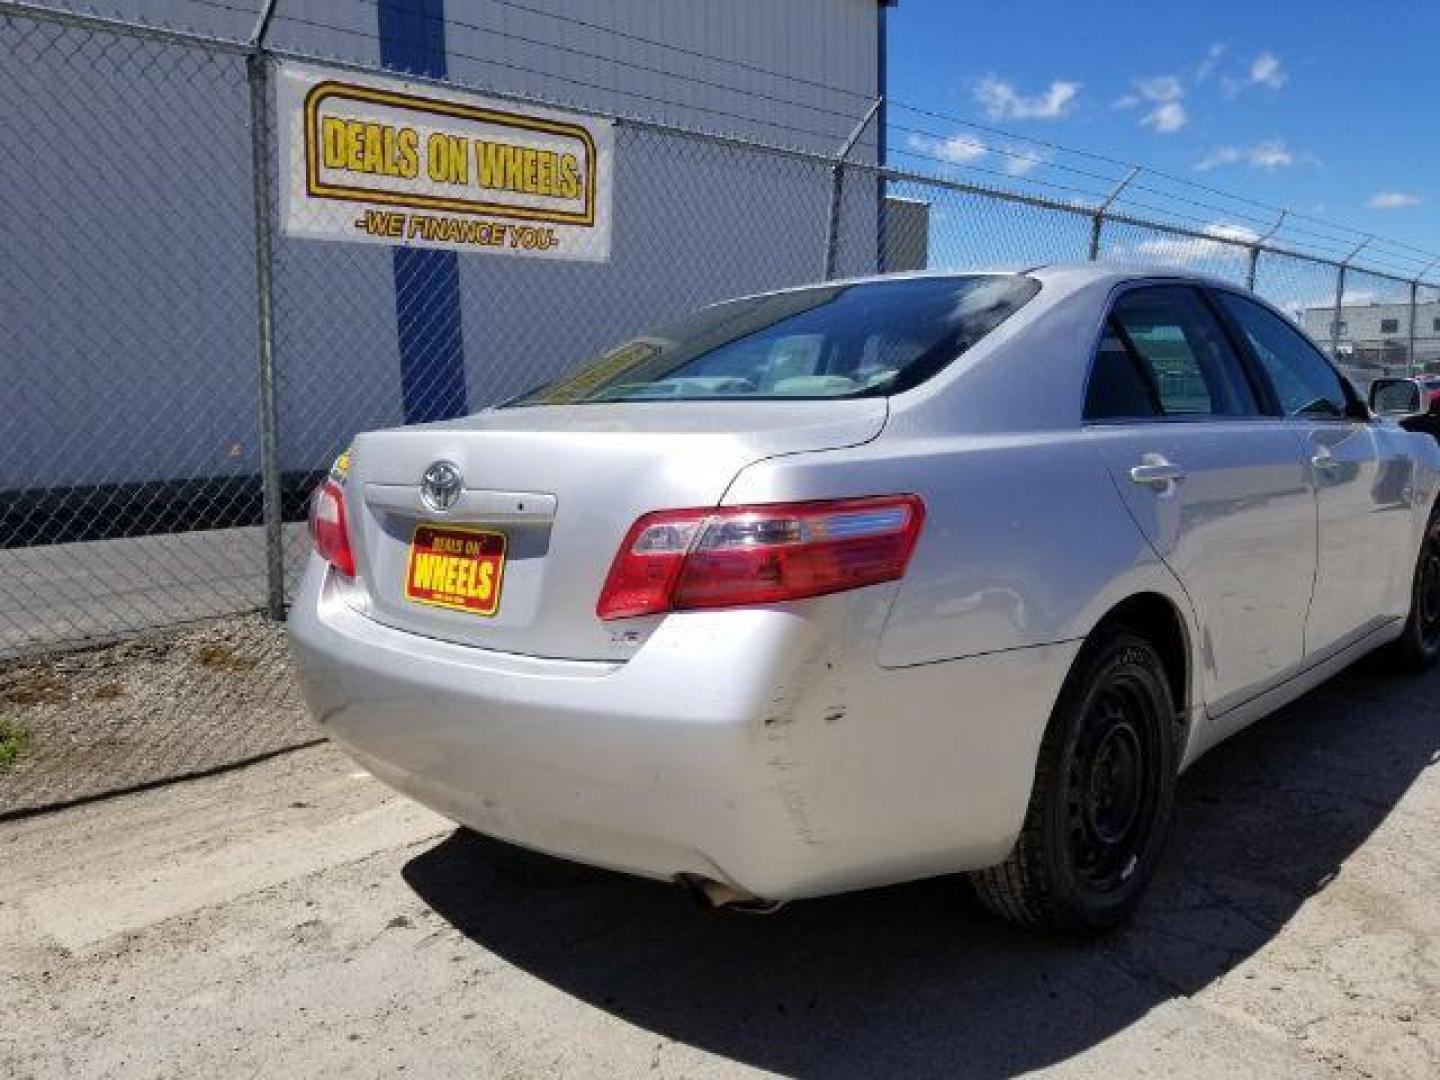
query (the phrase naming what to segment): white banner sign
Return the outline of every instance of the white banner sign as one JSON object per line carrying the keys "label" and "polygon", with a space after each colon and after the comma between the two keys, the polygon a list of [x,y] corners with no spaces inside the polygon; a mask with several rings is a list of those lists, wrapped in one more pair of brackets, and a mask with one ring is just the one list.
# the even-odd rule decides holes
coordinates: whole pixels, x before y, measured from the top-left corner
{"label": "white banner sign", "polygon": [[613,131],[609,123],[396,80],[347,74],[287,62],[280,67],[278,104],[281,127],[283,228],[290,236],[602,262],[609,258]]}

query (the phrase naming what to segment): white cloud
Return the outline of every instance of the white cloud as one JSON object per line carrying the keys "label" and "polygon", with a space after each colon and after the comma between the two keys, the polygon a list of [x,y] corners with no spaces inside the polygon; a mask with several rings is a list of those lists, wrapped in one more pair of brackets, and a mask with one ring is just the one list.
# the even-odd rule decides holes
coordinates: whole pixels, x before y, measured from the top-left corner
{"label": "white cloud", "polygon": [[912,133],[907,138],[906,143],[909,148],[928,157],[937,158],[949,164],[964,165],[985,156],[988,150],[982,141],[968,137],[956,135],[945,138],[931,137]]}
{"label": "white cloud", "polygon": [[937,160],[947,165],[962,167],[991,156],[998,158],[1008,176],[1023,177],[1050,159],[1044,151],[1020,145],[1001,146],[989,145],[979,139],[963,135],[941,137],[912,133],[904,140],[907,149],[924,157]]}
{"label": "white cloud", "polygon": [[1260,238],[1258,233],[1244,226],[1217,221],[1205,227],[1206,237],[1190,237],[1170,236],[1143,241],[1135,245],[1133,254],[1143,259],[1169,265],[1182,266],[1240,254],[1242,245],[1252,244]]}
{"label": "white cloud", "polygon": [[1188,114],[1183,104],[1184,86],[1177,76],[1165,74],[1134,80],[1134,91],[1116,100],[1112,107],[1126,110],[1147,103],[1150,107],[1139,122],[1143,126],[1152,127],[1156,132],[1168,134],[1182,129],[1188,123]]}
{"label": "white cloud", "polygon": [[993,75],[982,78],[975,88],[975,97],[990,120],[1029,119],[1056,119],[1067,115],[1074,106],[1081,84],[1076,82],[1061,80],[1052,81],[1045,92],[1033,95],[1023,95],[1009,82]]}
{"label": "white cloud", "polygon": [[1226,50],[1222,47],[1212,46],[1211,51],[1197,70],[1196,81],[1201,82],[1213,73],[1218,75],[1218,81],[1221,92],[1227,98],[1235,98],[1251,87],[1262,86],[1277,91],[1288,82],[1289,74],[1280,58],[1269,50],[1263,50],[1252,58],[1248,66],[1242,61],[1231,62],[1225,58]]}
{"label": "white cloud", "polygon": [[1183,104],[1178,101],[1167,101],[1158,105],[1145,115],[1140,122],[1144,126],[1151,126],[1157,133],[1168,134],[1178,131],[1184,127],[1188,121],[1188,115]]}
{"label": "white cloud", "polygon": [[1194,79],[1197,84],[1203,84],[1216,69],[1220,62],[1227,52],[1228,46],[1222,42],[1212,43],[1207,51],[1206,55],[1196,68]]}
{"label": "white cloud", "polygon": [[1370,208],[1384,210],[1407,208],[1421,203],[1422,199],[1417,195],[1405,192],[1390,191],[1388,192],[1378,192],[1367,199],[1365,205]]}
{"label": "white cloud", "polygon": [[1221,146],[1207,155],[1194,166],[1199,170],[1206,171],[1224,165],[1234,164],[1240,161],[1245,153],[1240,148],[1233,146]]}
{"label": "white cloud", "polygon": [[1222,240],[1235,241],[1242,243],[1253,243],[1260,239],[1260,234],[1253,229],[1239,224],[1219,223],[1214,223],[1204,228],[1206,233]]}
{"label": "white cloud", "polygon": [[1004,167],[1007,174],[1018,177],[1027,175],[1038,166],[1044,164],[1049,160],[1047,156],[1037,151],[1015,149],[1008,151]]}
{"label": "white cloud", "polygon": [[1177,100],[1184,96],[1183,86],[1178,78],[1172,75],[1162,75],[1136,81],[1136,89],[1143,98],[1150,101],[1161,102]]}
{"label": "white cloud", "polygon": [[1246,157],[1250,164],[1270,171],[1279,167],[1287,167],[1294,164],[1295,158],[1293,154],[1281,140],[1270,140],[1253,145],[1246,153]]}
{"label": "white cloud", "polygon": [[1243,162],[1255,167],[1270,171],[1295,164],[1297,156],[1287,146],[1283,140],[1274,139],[1260,142],[1247,147],[1229,145],[1218,147],[1196,164],[1197,170],[1206,171],[1221,166]]}
{"label": "white cloud", "polygon": [[1266,86],[1272,89],[1279,89],[1288,79],[1288,75],[1278,57],[1267,50],[1257,55],[1251,63],[1249,76],[1251,83]]}

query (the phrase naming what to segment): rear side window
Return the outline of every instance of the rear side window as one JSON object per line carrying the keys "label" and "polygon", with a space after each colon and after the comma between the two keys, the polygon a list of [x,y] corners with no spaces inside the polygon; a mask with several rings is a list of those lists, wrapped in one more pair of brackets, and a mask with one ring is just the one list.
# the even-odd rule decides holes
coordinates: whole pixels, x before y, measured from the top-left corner
{"label": "rear side window", "polygon": [[1242,369],[1219,324],[1192,288],[1181,286],[1155,286],[1128,290],[1115,302],[1095,357],[1086,393],[1085,419],[1095,421],[1130,419],[1254,415],[1259,411]]}
{"label": "rear side window", "polygon": [[1273,387],[1284,415],[1339,419],[1346,415],[1349,399],[1340,377],[1318,349],[1285,321],[1263,306],[1235,293],[1218,290],[1214,294],[1236,323],[1248,342],[1260,367]]}
{"label": "rear side window", "polygon": [[1021,275],[993,274],[867,282],[804,289],[718,304],[610,350],[573,373],[509,402],[511,406],[570,404],[586,402],[693,400],[772,400],[885,396],[914,387],[945,367],[1020,308],[1040,289],[1036,281]]}

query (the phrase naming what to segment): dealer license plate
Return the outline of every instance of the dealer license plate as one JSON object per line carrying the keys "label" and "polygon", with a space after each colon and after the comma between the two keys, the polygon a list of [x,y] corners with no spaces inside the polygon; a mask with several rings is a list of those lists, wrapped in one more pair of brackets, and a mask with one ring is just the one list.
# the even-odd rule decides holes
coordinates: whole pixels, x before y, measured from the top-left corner
{"label": "dealer license plate", "polygon": [[501,533],[488,530],[421,522],[415,526],[411,541],[405,581],[405,597],[414,602],[490,617],[498,611],[506,552],[506,537]]}

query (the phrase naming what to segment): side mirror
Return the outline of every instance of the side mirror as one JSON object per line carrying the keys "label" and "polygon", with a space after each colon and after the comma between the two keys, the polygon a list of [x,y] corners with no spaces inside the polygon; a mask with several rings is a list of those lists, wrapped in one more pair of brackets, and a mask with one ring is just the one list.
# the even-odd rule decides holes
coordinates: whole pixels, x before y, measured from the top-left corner
{"label": "side mirror", "polygon": [[1397,419],[1422,415],[1427,411],[1426,397],[1417,381],[1409,378],[1379,378],[1372,382],[1369,392],[1369,404],[1374,413],[1388,418]]}

